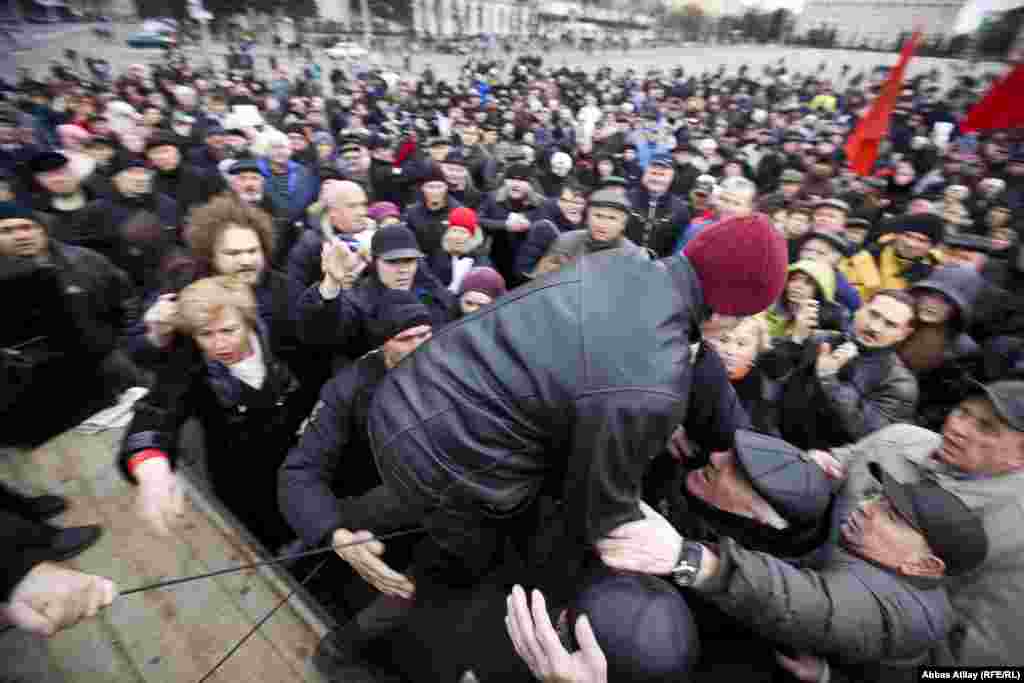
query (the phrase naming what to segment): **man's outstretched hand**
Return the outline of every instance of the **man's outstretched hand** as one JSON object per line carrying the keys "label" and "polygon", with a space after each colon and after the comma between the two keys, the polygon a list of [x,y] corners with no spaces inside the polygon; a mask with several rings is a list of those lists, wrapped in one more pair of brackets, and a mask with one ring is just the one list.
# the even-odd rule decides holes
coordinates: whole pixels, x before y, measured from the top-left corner
{"label": "man's outstretched hand", "polygon": [[543,595],[537,590],[532,591],[532,604],[528,604],[526,592],[516,584],[507,600],[506,628],[517,652],[537,679],[546,683],[607,683],[607,661],[595,637],[588,618],[584,615],[580,616],[575,625],[575,635],[581,649],[570,654],[562,644],[551,622]]}

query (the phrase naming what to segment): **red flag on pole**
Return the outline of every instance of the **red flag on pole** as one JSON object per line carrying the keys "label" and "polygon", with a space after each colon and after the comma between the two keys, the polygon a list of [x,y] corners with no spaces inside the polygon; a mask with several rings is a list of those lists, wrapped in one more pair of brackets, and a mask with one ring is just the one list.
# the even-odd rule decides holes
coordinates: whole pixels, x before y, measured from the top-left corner
{"label": "red flag on pole", "polygon": [[1020,63],[1002,79],[996,82],[979,102],[971,108],[961,126],[962,132],[970,132],[976,130],[1006,129],[1024,125],[1024,63]]}
{"label": "red flag on pole", "polygon": [[845,149],[846,156],[852,169],[860,176],[869,175],[877,159],[880,143],[889,133],[889,119],[901,92],[904,73],[921,37],[921,32],[917,30],[904,45],[901,51],[899,60],[896,65],[890,72],[879,93],[865,116],[860,121],[848,140]]}

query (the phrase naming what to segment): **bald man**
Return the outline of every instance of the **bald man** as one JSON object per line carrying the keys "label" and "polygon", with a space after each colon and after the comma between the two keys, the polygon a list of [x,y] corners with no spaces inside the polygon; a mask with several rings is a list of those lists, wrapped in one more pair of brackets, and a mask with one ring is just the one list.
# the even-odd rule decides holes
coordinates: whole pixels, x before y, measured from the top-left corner
{"label": "bald man", "polygon": [[326,239],[339,238],[357,251],[368,251],[372,231],[368,229],[367,210],[367,195],[359,184],[345,180],[331,180],[324,183],[320,194],[319,203],[322,208],[310,216],[311,223],[289,255],[287,269],[289,276],[307,287],[319,281],[322,275],[321,266],[321,250]]}

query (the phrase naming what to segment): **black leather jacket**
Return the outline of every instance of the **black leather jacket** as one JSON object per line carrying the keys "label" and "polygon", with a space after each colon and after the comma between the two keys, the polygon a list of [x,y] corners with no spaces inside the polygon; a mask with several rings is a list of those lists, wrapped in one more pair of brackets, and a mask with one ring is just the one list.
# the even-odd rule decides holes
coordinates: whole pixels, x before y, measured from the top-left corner
{"label": "black leather jacket", "polygon": [[[592,255],[510,293],[499,302],[446,327],[391,371],[378,386],[369,415],[371,442],[384,482],[413,503],[442,499],[484,515],[512,514],[534,498],[544,483],[558,476],[563,483],[566,509],[572,512],[572,535],[578,542],[594,541],[622,523],[643,518],[637,504],[643,475],[651,459],[662,451],[673,428],[685,420],[692,376],[690,340],[704,306],[700,285],[691,265],[680,255],[655,264],[606,253]],[[703,431],[699,426],[689,433],[699,442]],[[719,382],[729,383],[722,370]]]}

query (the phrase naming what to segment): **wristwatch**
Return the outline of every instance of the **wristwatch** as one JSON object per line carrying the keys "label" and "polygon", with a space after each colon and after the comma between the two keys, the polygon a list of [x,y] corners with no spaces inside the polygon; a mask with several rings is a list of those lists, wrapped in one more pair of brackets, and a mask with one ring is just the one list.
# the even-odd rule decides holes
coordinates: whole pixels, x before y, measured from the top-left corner
{"label": "wristwatch", "polygon": [[683,588],[692,586],[696,579],[701,566],[704,549],[701,544],[690,541],[684,541],[677,564],[670,572],[670,577],[674,584]]}

